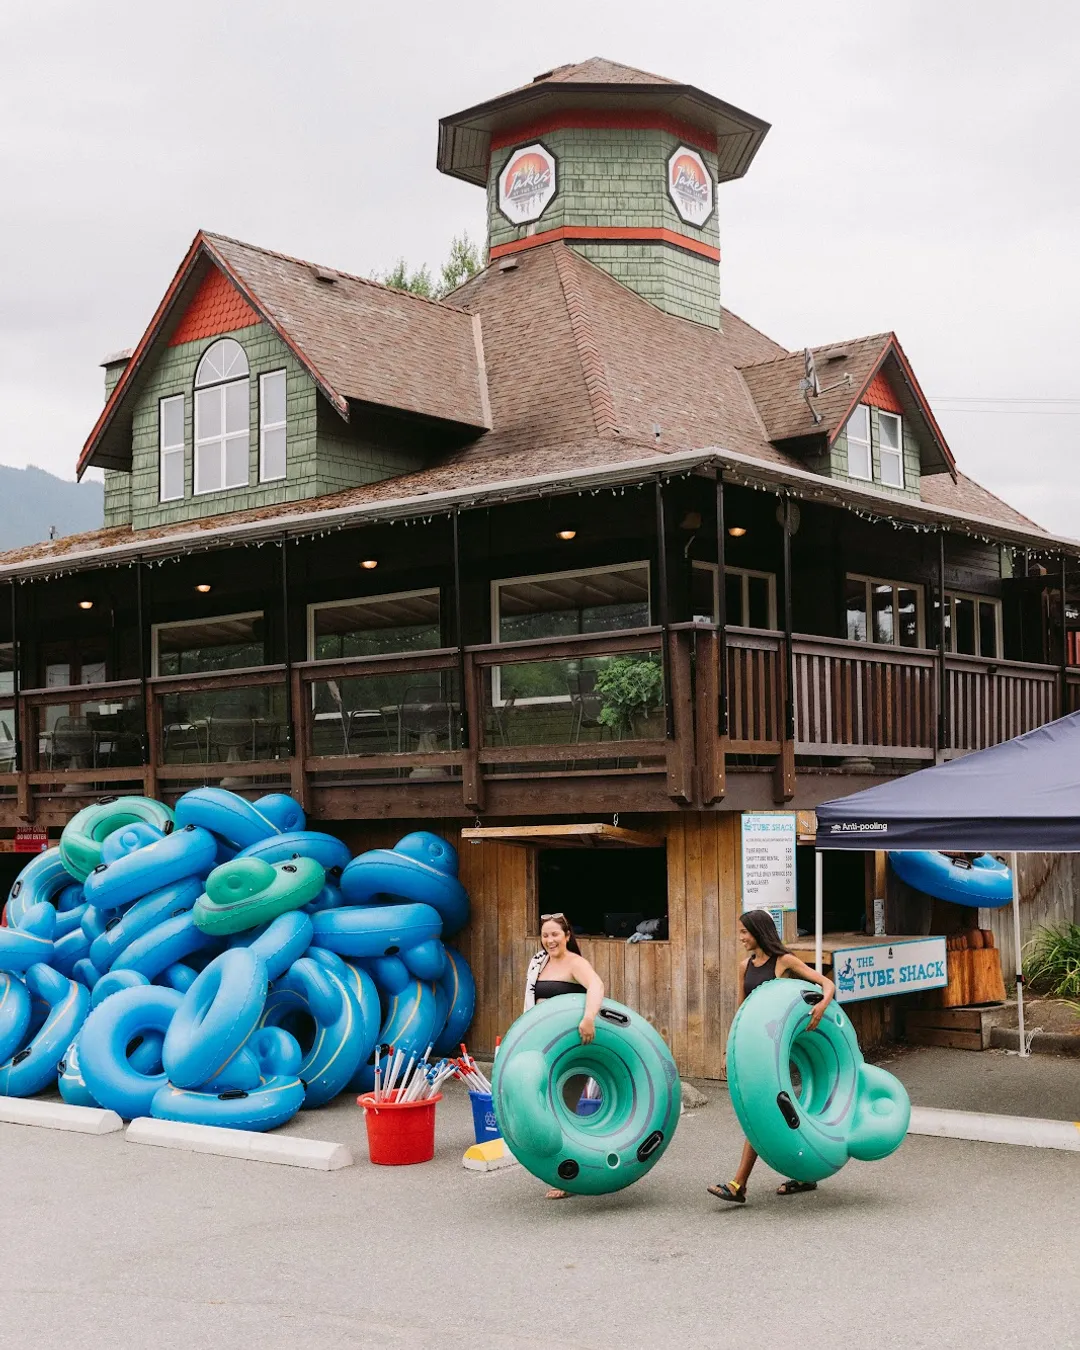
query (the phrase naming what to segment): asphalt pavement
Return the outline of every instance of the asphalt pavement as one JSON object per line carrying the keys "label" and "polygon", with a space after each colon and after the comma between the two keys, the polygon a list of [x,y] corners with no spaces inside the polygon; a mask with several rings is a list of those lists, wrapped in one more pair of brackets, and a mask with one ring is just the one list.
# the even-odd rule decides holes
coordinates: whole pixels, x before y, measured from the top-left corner
{"label": "asphalt pavement", "polygon": [[[730,1177],[740,1149],[739,1129],[722,1085],[702,1084],[711,1102],[684,1117],[668,1153],[641,1183],[609,1197],[547,1201],[544,1186],[518,1167],[487,1175],[465,1172],[460,1156],[472,1137],[468,1100],[457,1087],[438,1106],[437,1155],[430,1165],[378,1168],[367,1163],[361,1112],[348,1100],[296,1118],[288,1132],[351,1142],[358,1165],[328,1174],[130,1145],[121,1134],[96,1138],[0,1124],[0,1181],[6,1237],[0,1283],[0,1344],[26,1350],[279,1350],[434,1346],[446,1350],[735,1346],[751,1350],[776,1342],[804,1348],[890,1347],[1080,1348],[1076,1258],[1080,1187],[1080,1154],[912,1137],[887,1161],[850,1164],[813,1194],[780,1199],[775,1175],[760,1166],[744,1207],[725,1205],[705,1193],[707,1183]],[[1028,1114],[1080,1116],[1080,1064],[925,1049],[889,1060],[919,1104],[1005,1110],[1010,1102]]]}

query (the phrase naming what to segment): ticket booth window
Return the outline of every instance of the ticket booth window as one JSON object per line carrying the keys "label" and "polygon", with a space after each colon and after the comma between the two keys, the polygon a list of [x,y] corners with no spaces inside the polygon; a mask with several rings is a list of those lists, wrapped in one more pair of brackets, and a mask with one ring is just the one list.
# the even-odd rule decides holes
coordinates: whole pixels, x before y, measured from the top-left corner
{"label": "ticket booth window", "polygon": [[564,913],[576,934],[626,939],[646,920],[659,920],[653,939],[668,938],[667,875],[666,848],[555,848],[538,850],[538,907],[535,931],[539,931],[541,913]]}

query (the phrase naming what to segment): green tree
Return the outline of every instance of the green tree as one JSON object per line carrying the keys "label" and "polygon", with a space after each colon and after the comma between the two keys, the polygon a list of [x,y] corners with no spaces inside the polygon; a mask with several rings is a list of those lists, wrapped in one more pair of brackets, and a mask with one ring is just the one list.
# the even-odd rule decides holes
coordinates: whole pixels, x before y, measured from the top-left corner
{"label": "green tree", "polygon": [[448,255],[439,272],[438,281],[434,280],[427,265],[412,270],[402,256],[389,271],[374,274],[373,279],[393,288],[404,290],[429,298],[442,298],[480,270],[483,264],[479,248],[471,239],[467,232],[452,239]]}

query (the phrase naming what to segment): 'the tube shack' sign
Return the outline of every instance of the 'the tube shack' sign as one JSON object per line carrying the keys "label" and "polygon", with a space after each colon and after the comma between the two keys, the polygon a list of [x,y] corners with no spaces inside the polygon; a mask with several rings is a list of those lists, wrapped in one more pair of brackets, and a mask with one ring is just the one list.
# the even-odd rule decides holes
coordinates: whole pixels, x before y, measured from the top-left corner
{"label": "'the tube shack' sign", "polygon": [[843,1003],[943,987],[948,984],[946,946],[945,937],[930,937],[833,950],[833,975],[839,1003]]}

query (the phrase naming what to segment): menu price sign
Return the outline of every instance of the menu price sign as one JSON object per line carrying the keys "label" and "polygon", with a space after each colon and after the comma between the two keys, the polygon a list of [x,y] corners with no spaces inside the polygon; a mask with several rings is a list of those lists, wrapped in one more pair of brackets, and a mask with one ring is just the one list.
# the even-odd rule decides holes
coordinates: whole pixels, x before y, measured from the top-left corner
{"label": "menu price sign", "polygon": [[792,911],[796,909],[796,863],[797,813],[771,812],[767,813],[742,813],[742,907],[744,912],[753,909]]}

